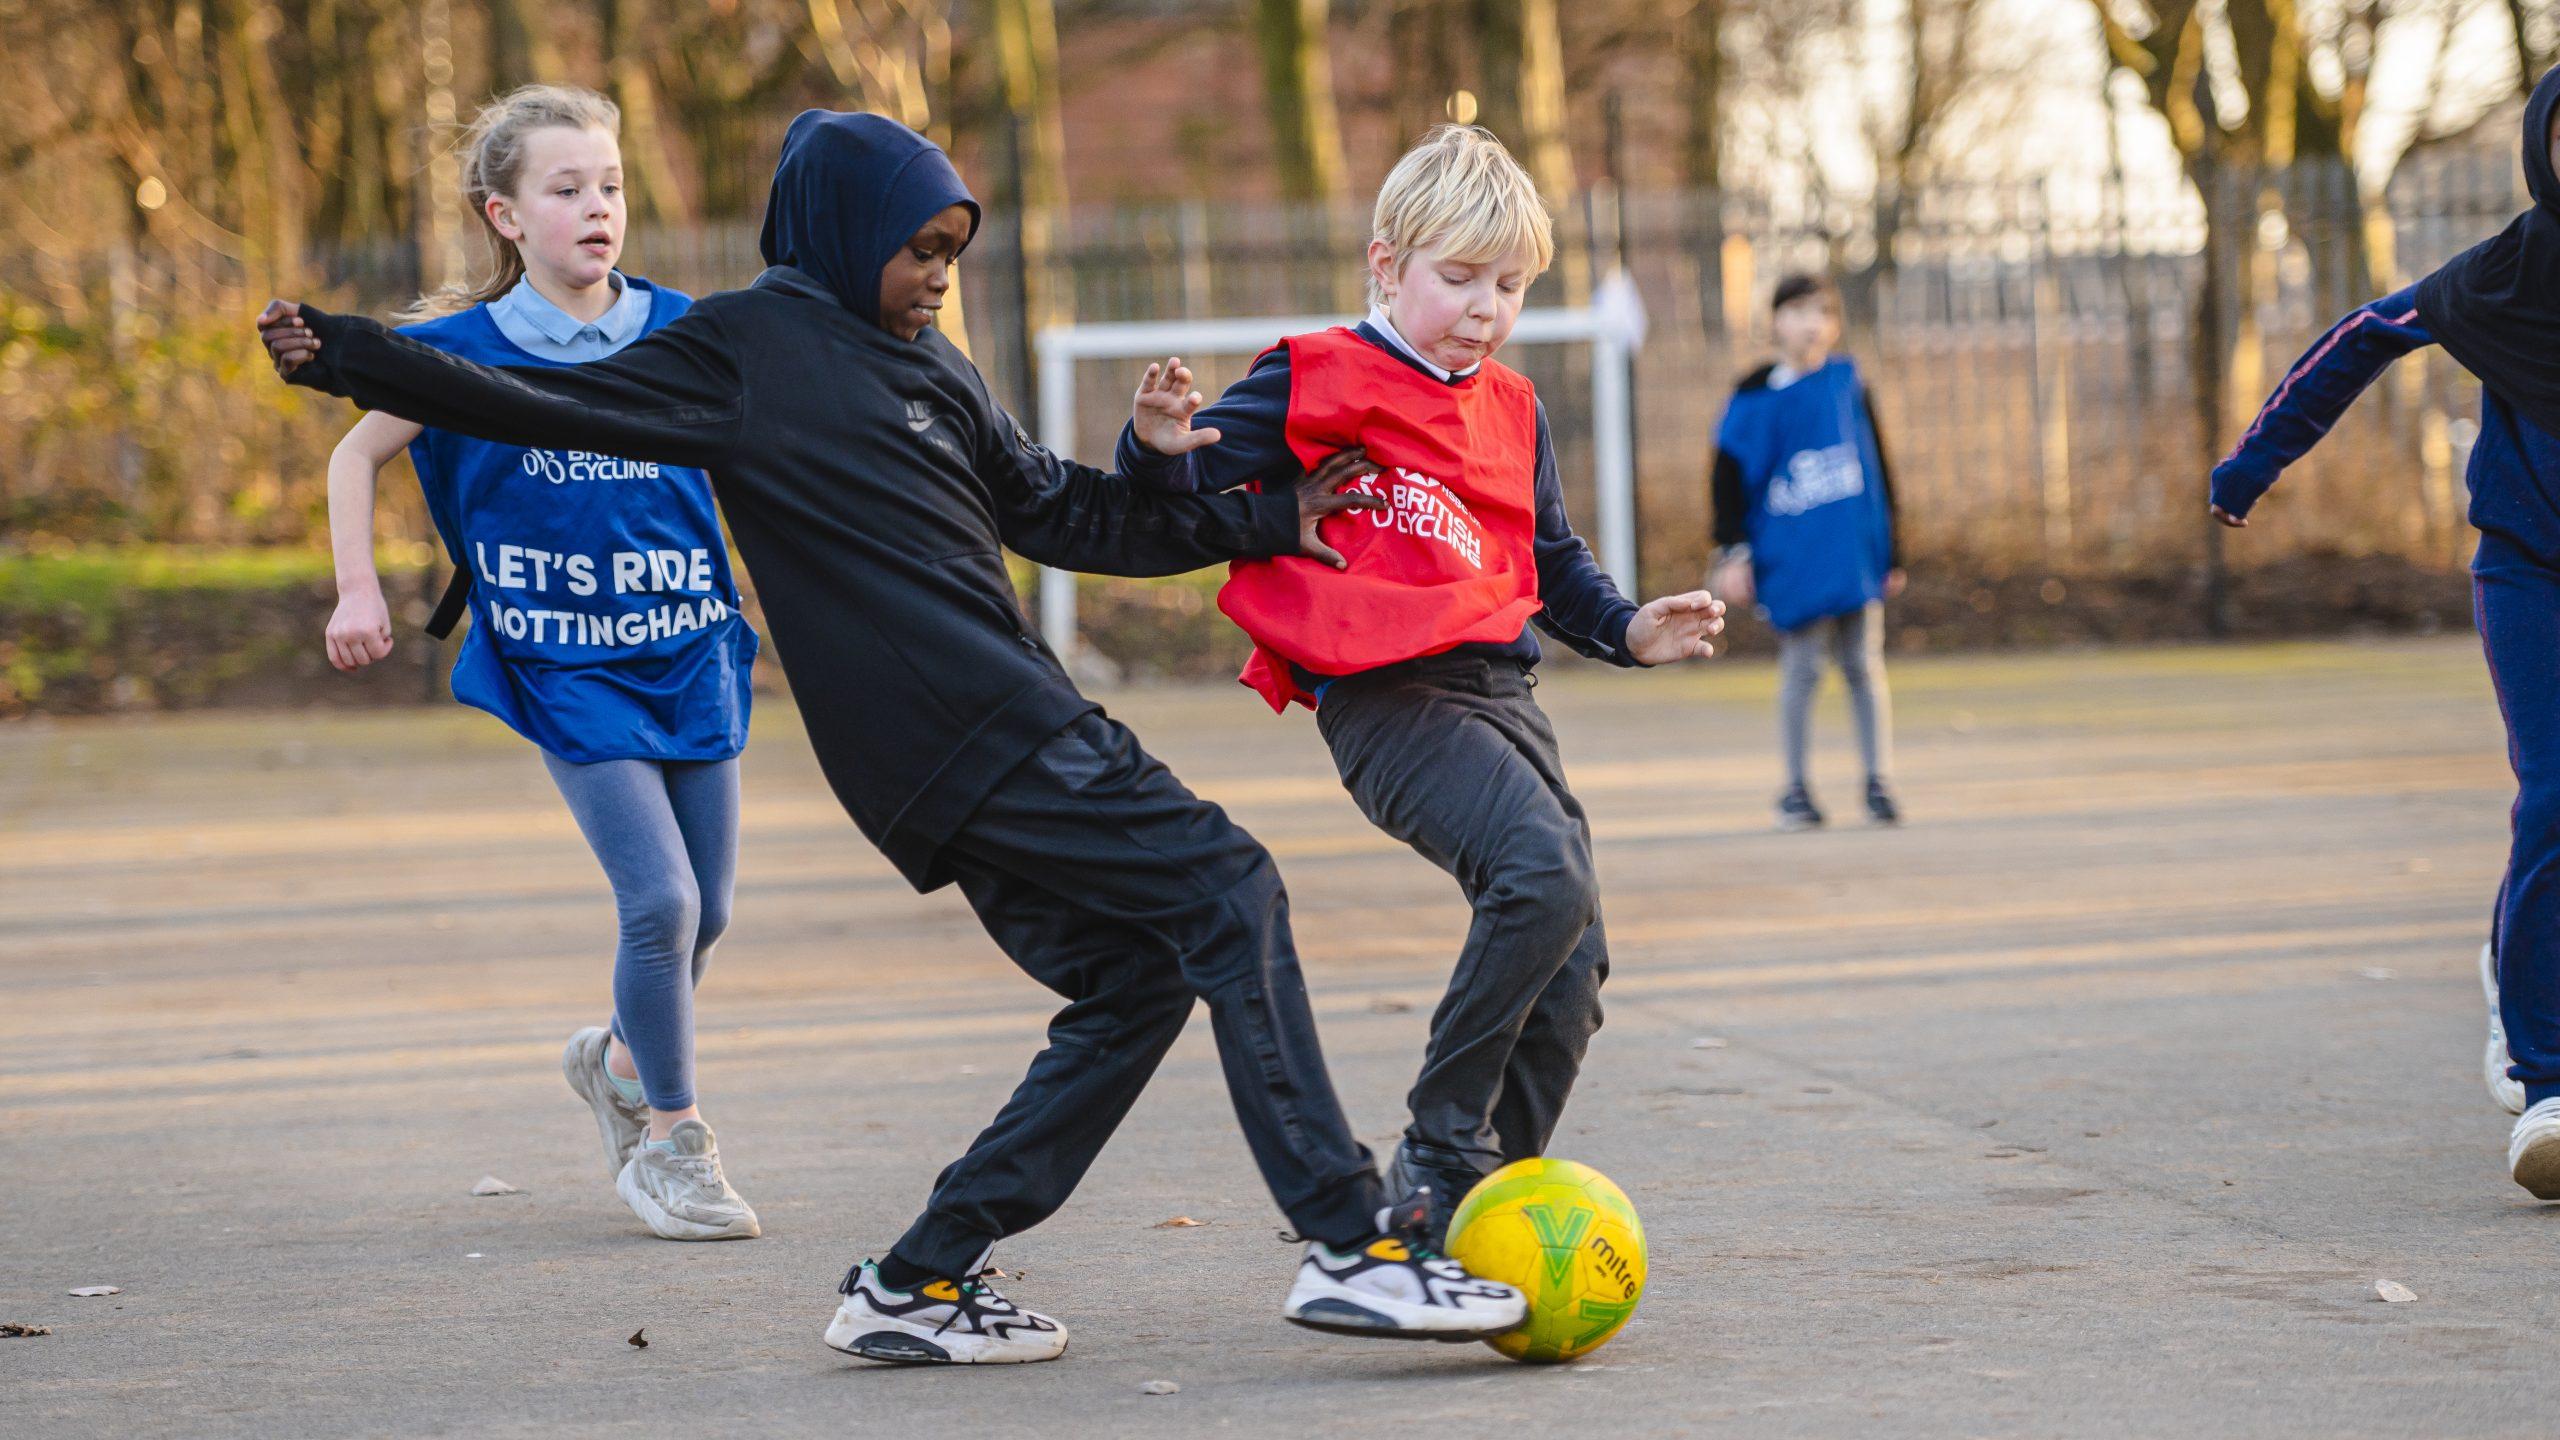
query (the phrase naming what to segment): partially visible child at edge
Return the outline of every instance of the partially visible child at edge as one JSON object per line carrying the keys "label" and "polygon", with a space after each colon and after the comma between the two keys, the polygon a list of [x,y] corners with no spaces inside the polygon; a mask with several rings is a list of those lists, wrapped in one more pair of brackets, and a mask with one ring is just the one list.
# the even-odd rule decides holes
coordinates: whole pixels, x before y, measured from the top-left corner
{"label": "partially visible child at edge", "polygon": [[[1540,651],[1530,621],[1583,654],[1624,667],[1709,655],[1722,607],[1703,591],[1665,597],[1638,609],[1598,566],[1568,520],[1546,414],[1528,380],[1491,359],[1512,332],[1529,285],[1552,259],[1551,220],[1529,177],[1487,130],[1445,125],[1398,163],[1379,192],[1366,259],[1372,309],[1360,326],[1286,338],[1192,423],[1218,442],[1174,457],[1155,452],[1134,425],[1123,431],[1117,468],[1170,490],[1212,492],[1251,482],[1281,487],[1346,452],[1380,471],[1355,483],[1390,508],[1336,519],[1324,534],[1348,567],[1297,557],[1237,561],[1218,603],[1256,642],[1243,679],[1278,712],[1293,702],[1312,707],[1346,788],[1372,822],[1454,875],[1474,910],[1473,925],[1432,1028],[1387,1187],[1427,1213],[1429,1243],[1442,1244],[1456,1206],[1486,1173],[1545,1151],[1600,1017],[1599,993],[1608,965],[1588,823],[1566,782],[1553,729],[1532,694]],[[1177,363],[1147,381],[1187,391],[1191,375]]]}
{"label": "partially visible child at edge", "polygon": [[[618,1194],[657,1236],[680,1241],[757,1237],[758,1217],[727,1181],[695,1093],[692,994],[730,917],[738,833],[738,758],[746,740],[757,637],[741,616],[709,485],[701,470],[487,442],[377,412],[365,415],[334,450],[329,469],[330,520],[340,599],[325,636],[331,664],[350,672],[388,656],[395,642],[372,556],[376,473],[406,447],[472,615],[451,679],[455,698],[496,716],[534,744],[613,886],[619,923],[610,1026],[578,1030],[562,1057],[569,1084],[593,1109]],[[586,90],[531,85],[485,106],[460,146],[464,189],[495,262],[489,277],[421,298],[401,333],[467,360],[516,366],[567,366],[608,356],[686,312],[689,297],[615,269],[627,226],[615,105]],[[602,471],[654,473],[635,483],[605,483]]]}
{"label": "partially visible child at edge", "polygon": [[2519,791],[2511,813],[2511,848],[2478,964],[2489,1011],[2483,1078],[2496,1104],[2517,1116],[2506,1155],[2513,1180],[2540,1200],[2560,1200],[2560,344],[2560,132],[2560,68],[2542,75],[2524,108],[2521,163],[2532,205],[2500,233],[2461,253],[2420,282],[2349,313],[2292,365],[2232,453],[2210,475],[2211,514],[2238,528],[2288,465],[2309,450],[2393,359],[2426,345],[2437,344],[2482,382],[2481,431],[2468,461],[2469,519],[2481,534],[2473,563],[2475,619],[2507,733]]}
{"label": "partially visible child at edge", "polygon": [[1709,586],[1734,604],[1754,600],[1779,637],[1780,727],[1786,781],[1775,808],[1783,830],[1810,829],[1826,822],[1812,791],[1808,767],[1812,710],[1827,659],[1839,670],[1848,693],[1865,774],[1864,804],[1871,823],[1892,825],[1901,819],[1891,780],[1891,703],[1883,666],[1884,604],[1903,588],[1892,480],[1864,381],[1853,359],[1835,352],[1841,330],[1837,292],[1822,276],[1795,273],[1780,280],[1772,302],[1772,332],[1780,357],[1743,378],[1730,400],[1719,431],[1711,481],[1714,544]]}

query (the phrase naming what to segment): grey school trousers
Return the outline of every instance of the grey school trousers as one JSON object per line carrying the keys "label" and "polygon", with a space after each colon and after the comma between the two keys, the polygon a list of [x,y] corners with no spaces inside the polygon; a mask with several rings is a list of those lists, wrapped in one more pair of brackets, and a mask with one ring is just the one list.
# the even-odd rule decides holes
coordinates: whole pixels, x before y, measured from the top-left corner
{"label": "grey school trousers", "polygon": [[1533,676],[1519,661],[1453,652],[1333,681],[1322,694],[1317,718],[1346,788],[1369,820],[1454,876],[1475,912],[1446,994],[1433,1014],[1422,1070],[1410,1094],[1405,1150],[1424,1168],[1469,1181],[1514,1160],[1544,1153],[1601,1017],[1599,990],[1609,970],[1588,823],[1567,786],[1551,725],[1532,697]]}

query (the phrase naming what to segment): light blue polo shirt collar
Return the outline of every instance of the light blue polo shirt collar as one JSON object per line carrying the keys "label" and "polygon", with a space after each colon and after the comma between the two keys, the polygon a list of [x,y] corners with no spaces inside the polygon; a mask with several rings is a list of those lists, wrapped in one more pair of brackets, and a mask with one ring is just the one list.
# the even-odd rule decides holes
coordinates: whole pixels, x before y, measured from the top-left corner
{"label": "light blue polo shirt collar", "polygon": [[489,304],[489,315],[509,341],[540,358],[574,362],[591,360],[612,354],[639,337],[649,316],[650,298],[640,287],[629,285],[617,269],[608,278],[616,293],[615,302],[593,322],[581,321],[542,295],[527,279],[520,279],[509,291]]}

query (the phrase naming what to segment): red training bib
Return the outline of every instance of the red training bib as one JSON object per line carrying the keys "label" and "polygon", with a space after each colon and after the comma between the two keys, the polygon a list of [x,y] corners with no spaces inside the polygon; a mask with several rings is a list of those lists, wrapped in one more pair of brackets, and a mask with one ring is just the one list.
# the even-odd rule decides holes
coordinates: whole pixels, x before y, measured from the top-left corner
{"label": "red training bib", "polygon": [[1515,372],[1488,360],[1466,379],[1443,384],[1346,328],[1286,339],[1292,384],[1284,437],[1308,472],[1336,451],[1360,445],[1381,470],[1346,489],[1384,497],[1386,510],[1346,512],[1324,522],[1319,534],[1349,561],[1346,571],[1300,556],[1235,561],[1217,603],[1256,643],[1240,679],[1278,710],[1315,701],[1292,679],[1291,663],[1323,676],[1347,675],[1477,642],[1509,643],[1539,608],[1533,547],[1537,405],[1532,384]]}

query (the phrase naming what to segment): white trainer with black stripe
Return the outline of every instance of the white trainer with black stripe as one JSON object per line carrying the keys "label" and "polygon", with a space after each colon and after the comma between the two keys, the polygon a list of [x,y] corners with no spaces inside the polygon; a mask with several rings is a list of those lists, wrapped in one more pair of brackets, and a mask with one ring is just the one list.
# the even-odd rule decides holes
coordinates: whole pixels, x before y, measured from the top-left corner
{"label": "white trainer with black stripe", "polygon": [[917,1365],[1032,1363],[1058,1359],[1068,1346],[1067,1331],[1058,1321],[1017,1306],[986,1283],[987,1271],[967,1280],[935,1279],[909,1292],[894,1291],[881,1281],[875,1262],[867,1260],[850,1270],[838,1289],[843,1298],[824,1335],[825,1344],[841,1352],[890,1363]]}
{"label": "white trainer with black stripe", "polygon": [[1374,1338],[1473,1341],[1516,1328],[1526,1318],[1526,1298],[1515,1287],[1471,1276],[1463,1267],[1428,1248],[1423,1239],[1428,1227],[1429,1188],[1380,1213],[1380,1236],[1346,1252],[1310,1241],[1284,1308],[1284,1318],[1307,1328]]}
{"label": "white trainer with black stripe", "polygon": [[2488,1009],[2488,1036],[2484,1059],[2484,1078],[2494,1102],[2509,1113],[2521,1115],[2526,1109],[2525,1086],[2508,1074],[2513,1062],[2503,1025],[2497,964],[2493,945],[2484,943],[2480,952],[2480,972]]}

